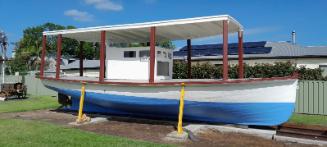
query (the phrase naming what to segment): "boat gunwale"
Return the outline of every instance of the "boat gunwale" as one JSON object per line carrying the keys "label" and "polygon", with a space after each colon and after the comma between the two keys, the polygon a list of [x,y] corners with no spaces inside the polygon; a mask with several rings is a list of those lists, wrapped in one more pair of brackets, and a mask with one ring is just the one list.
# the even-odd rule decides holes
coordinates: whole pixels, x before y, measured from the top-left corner
{"label": "boat gunwale", "polygon": [[83,80],[65,79],[58,79],[51,77],[40,77],[40,80],[47,80],[64,82],[77,83],[88,83],[92,84],[111,85],[120,85],[125,86],[123,85],[130,86],[176,86],[184,84],[187,85],[211,85],[230,84],[236,84],[249,83],[266,81],[285,80],[293,80],[298,79],[298,75],[294,75],[290,76],[279,77],[263,78],[243,79],[223,80],[218,80],[220,79],[209,81],[205,81],[205,79],[202,80],[204,81],[169,81],[165,82],[159,81],[161,82],[155,81],[154,83],[142,82],[124,82],[118,81],[120,82],[110,81],[105,81],[103,82],[91,80]]}

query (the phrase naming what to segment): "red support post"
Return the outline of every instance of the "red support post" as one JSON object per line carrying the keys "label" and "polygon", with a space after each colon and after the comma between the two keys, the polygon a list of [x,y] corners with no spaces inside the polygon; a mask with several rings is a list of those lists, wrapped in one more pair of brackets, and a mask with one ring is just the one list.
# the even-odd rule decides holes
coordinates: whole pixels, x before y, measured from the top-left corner
{"label": "red support post", "polygon": [[151,27],[150,30],[150,72],[149,83],[154,83],[155,63],[155,53],[156,55],[155,46],[155,41],[156,33],[156,29],[155,27]]}
{"label": "red support post", "polygon": [[83,76],[83,72],[84,68],[83,64],[84,54],[83,47],[84,41],[80,41],[80,46],[79,51],[80,49],[79,56],[79,61],[80,59],[79,65],[80,67],[79,68],[80,76]]}
{"label": "red support post", "polygon": [[56,78],[57,80],[60,79],[60,72],[61,58],[62,42],[62,36],[60,33],[57,37],[57,52],[56,67]]}
{"label": "red support post", "polygon": [[228,20],[224,20],[223,23],[223,80],[228,80]]}
{"label": "red support post", "polygon": [[46,47],[47,38],[46,35],[43,35],[42,40],[42,49],[41,58],[40,73],[40,78],[42,79],[44,76],[44,71],[45,61]]}
{"label": "red support post", "polygon": [[99,80],[100,84],[102,82],[104,82],[105,72],[105,56],[106,44],[105,40],[106,42],[106,31],[101,31],[101,35],[100,48],[100,65]]}
{"label": "red support post", "polygon": [[188,50],[187,54],[187,58],[188,72],[188,79],[191,79],[192,72],[191,74],[192,71],[191,70],[191,57],[192,53],[191,44],[191,40],[189,39],[187,39],[187,52]]}
{"label": "red support post", "polygon": [[243,79],[244,77],[244,73],[243,60],[243,56],[244,52],[243,47],[243,31],[239,31],[238,34],[238,60],[239,70],[238,68],[239,76],[238,75],[239,79]]}

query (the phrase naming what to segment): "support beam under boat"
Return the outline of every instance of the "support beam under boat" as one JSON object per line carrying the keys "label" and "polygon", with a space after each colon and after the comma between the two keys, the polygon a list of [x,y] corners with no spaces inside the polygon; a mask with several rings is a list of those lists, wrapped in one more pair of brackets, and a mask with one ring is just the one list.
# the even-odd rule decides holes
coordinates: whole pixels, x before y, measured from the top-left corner
{"label": "support beam under boat", "polygon": [[106,42],[105,44],[106,38],[106,31],[101,31],[100,52],[100,65],[99,80],[100,84],[102,82],[104,82],[105,72],[105,58]]}
{"label": "support beam under boat", "polygon": [[83,76],[84,64],[83,66],[84,52],[83,50],[85,49],[83,49],[84,41],[80,41],[79,52],[79,61],[80,59],[79,64],[79,70],[80,76]]}
{"label": "support beam under boat", "polygon": [[44,76],[44,71],[45,61],[46,47],[47,38],[46,35],[43,35],[42,40],[42,50],[41,57],[40,72],[40,78],[42,79]]}
{"label": "support beam under boat", "polygon": [[228,80],[228,20],[224,20],[223,23],[223,80]]}
{"label": "support beam under boat", "polygon": [[239,79],[243,79],[244,77],[244,71],[243,56],[244,52],[243,47],[243,31],[240,30],[238,33],[238,67],[239,65],[238,74],[239,72],[238,77]]}
{"label": "support beam under boat", "polygon": [[191,66],[191,60],[192,52],[191,43],[191,39],[187,39],[187,58],[188,72],[188,79],[189,79],[193,78],[191,77],[192,73]]}
{"label": "support beam under boat", "polygon": [[150,68],[149,79],[149,83],[154,83],[155,63],[155,53],[156,55],[155,46],[155,41],[156,33],[156,29],[155,27],[151,27],[150,30]]}
{"label": "support beam under boat", "polygon": [[57,80],[60,79],[60,72],[61,58],[62,42],[62,36],[60,33],[57,37],[57,52],[56,67],[56,78]]}

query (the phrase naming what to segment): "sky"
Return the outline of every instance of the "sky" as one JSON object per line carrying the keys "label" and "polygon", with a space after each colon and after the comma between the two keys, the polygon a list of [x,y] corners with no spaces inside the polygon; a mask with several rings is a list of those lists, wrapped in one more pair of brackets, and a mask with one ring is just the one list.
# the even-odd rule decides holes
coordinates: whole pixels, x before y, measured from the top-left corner
{"label": "sky", "polygon": [[[121,24],[163,20],[204,16],[228,14],[238,20],[244,27],[244,41],[291,41],[291,33],[294,29],[297,34],[296,41],[298,44],[308,46],[327,46],[327,0],[0,0],[0,30],[3,30],[7,35],[10,43],[17,42],[22,38],[24,28],[40,25],[49,22],[62,25],[72,25],[78,27],[88,27],[106,25]],[[193,40],[192,44],[222,43],[220,36],[209,37]],[[187,41],[176,41],[175,44],[177,48],[183,47]],[[237,41],[237,35],[230,35],[229,39],[232,43]],[[8,56],[11,56],[11,51],[14,47],[11,43],[9,46]]]}

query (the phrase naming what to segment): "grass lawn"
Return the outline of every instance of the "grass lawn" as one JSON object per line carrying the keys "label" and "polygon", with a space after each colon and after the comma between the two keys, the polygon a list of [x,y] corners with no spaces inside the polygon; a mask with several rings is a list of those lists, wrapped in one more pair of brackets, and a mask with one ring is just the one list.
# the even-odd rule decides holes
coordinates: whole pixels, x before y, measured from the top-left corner
{"label": "grass lawn", "polygon": [[292,123],[301,124],[314,125],[318,125],[327,126],[327,116],[321,115],[316,115],[300,114],[296,114],[294,113],[288,122]]}
{"label": "grass lawn", "polygon": [[51,108],[55,108],[60,106],[57,101],[57,98],[55,98],[48,96],[38,96],[40,97],[35,96],[31,96],[27,99],[21,100],[11,100],[0,102],[0,113],[7,112],[14,112],[27,111],[34,110]]}
{"label": "grass lawn", "polygon": [[80,146],[78,147],[87,146],[87,147],[94,146],[120,146],[124,147],[129,146],[159,146],[157,147],[166,146],[170,146],[172,145],[158,144],[141,141],[127,139],[119,137],[104,135],[97,134],[76,129],[72,128],[62,127],[52,124],[44,122],[24,120],[10,119],[2,119],[0,122],[0,146],[29,146],[33,147],[42,146]]}

